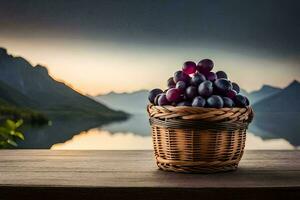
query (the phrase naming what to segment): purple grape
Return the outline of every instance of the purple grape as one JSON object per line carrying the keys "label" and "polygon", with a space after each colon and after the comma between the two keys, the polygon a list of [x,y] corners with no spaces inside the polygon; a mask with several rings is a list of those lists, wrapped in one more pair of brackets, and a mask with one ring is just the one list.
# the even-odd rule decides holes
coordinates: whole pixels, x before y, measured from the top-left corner
{"label": "purple grape", "polygon": [[182,100],[183,98],[182,93],[179,89],[175,88],[172,88],[168,90],[166,94],[166,97],[169,102],[178,102]]}
{"label": "purple grape", "polygon": [[188,75],[185,73],[181,71],[178,71],[174,73],[174,80],[176,84],[178,81],[183,81],[187,83],[191,80],[190,79],[189,75]]}
{"label": "purple grape", "polygon": [[197,66],[197,71],[201,73],[205,73],[210,72],[213,68],[214,64],[212,60],[208,59],[204,59],[200,61]]}
{"label": "purple grape", "polygon": [[229,107],[230,108],[234,107],[234,101],[231,99],[227,97],[222,97],[224,103],[224,107]]}
{"label": "purple grape", "polygon": [[154,100],[157,95],[162,93],[164,92],[160,89],[156,88],[157,89],[154,89],[149,92],[148,99],[151,103],[154,103]]}
{"label": "purple grape", "polygon": [[177,103],[177,106],[191,106],[191,102],[189,101],[184,101]]}
{"label": "purple grape", "polygon": [[199,73],[195,73],[193,77],[191,79],[191,85],[199,87],[197,86],[201,85],[199,84],[206,80],[206,78],[203,74]]}
{"label": "purple grape", "polygon": [[169,88],[174,88],[176,84],[175,83],[173,77],[170,77],[167,82],[168,89]]}
{"label": "purple grape", "polygon": [[155,97],[153,105],[154,104],[155,105],[159,105],[158,102],[159,97],[164,93],[160,93],[162,94],[159,94]]}
{"label": "purple grape", "polygon": [[218,71],[217,73],[216,71],[217,78],[220,79],[222,78],[227,79],[228,78],[226,73],[223,71]]}
{"label": "purple grape", "polygon": [[240,92],[240,88],[238,84],[234,82],[232,84],[233,90],[237,91],[235,92],[238,93]]}
{"label": "purple grape", "polygon": [[203,97],[199,96],[195,97],[192,103],[192,106],[195,107],[204,107],[206,103],[206,101]]}
{"label": "purple grape", "polygon": [[193,99],[197,96],[198,96],[198,94],[197,87],[193,86],[190,86],[186,89],[185,94],[185,95],[187,98],[192,100]]}
{"label": "purple grape", "polygon": [[230,81],[226,79],[222,78],[221,79],[217,79],[214,83],[215,88],[217,93],[219,94],[226,95],[231,89],[232,91],[232,85]]}
{"label": "purple grape", "polygon": [[166,94],[161,94],[158,99],[158,104],[159,106],[170,105],[171,104],[166,97]]}
{"label": "purple grape", "polygon": [[249,99],[245,96],[244,96],[246,100],[246,106],[249,106],[250,104],[250,103]]}
{"label": "purple grape", "polygon": [[226,97],[230,98],[230,99],[234,100],[236,95],[237,95],[237,92],[236,91],[232,89],[233,90],[229,90],[226,95]]}
{"label": "purple grape", "polygon": [[195,73],[196,69],[196,64],[192,61],[187,61],[183,64],[182,71],[187,74],[191,74]]}
{"label": "purple grape", "polygon": [[236,106],[241,107],[246,107],[247,105],[247,99],[242,95],[238,94],[238,96],[237,94],[234,100],[234,101],[236,105]]}
{"label": "purple grape", "polygon": [[217,75],[213,72],[207,72],[206,74],[205,72],[206,79],[213,82],[214,81],[217,79]]}
{"label": "purple grape", "polygon": [[220,96],[216,95],[213,95],[207,99],[206,103],[207,107],[214,108],[222,108],[224,104],[223,100]]}
{"label": "purple grape", "polygon": [[176,88],[182,91],[183,91],[187,88],[187,84],[183,81],[178,81],[176,84]]}
{"label": "purple grape", "polygon": [[204,81],[199,85],[198,90],[199,95],[203,97],[208,97],[212,95],[213,91],[213,85],[211,81],[205,80],[207,81]]}

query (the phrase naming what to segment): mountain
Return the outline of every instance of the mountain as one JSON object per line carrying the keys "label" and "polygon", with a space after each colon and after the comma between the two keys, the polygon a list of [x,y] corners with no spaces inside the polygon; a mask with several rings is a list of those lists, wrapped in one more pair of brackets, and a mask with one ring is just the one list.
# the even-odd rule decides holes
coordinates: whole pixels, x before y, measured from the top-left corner
{"label": "mountain", "polygon": [[300,106],[299,102],[300,94],[300,83],[297,81],[293,81],[292,83],[281,91],[266,98],[254,104],[253,107],[255,115],[254,120],[250,127],[250,131],[254,133],[259,135],[261,133],[256,133],[255,130],[262,130],[269,135],[275,138],[284,138],[288,141],[295,146],[300,146],[300,133],[299,135],[300,127]]}
{"label": "mountain", "polygon": [[281,91],[283,89],[276,87],[275,87],[268,85],[263,85],[259,90],[255,91],[252,92],[247,95],[251,103],[253,104],[260,101],[260,100],[264,99]]}
{"label": "mountain", "polygon": [[25,107],[35,107],[33,106],[37,103],[15,89],[11,87],[2,81],[0,81],[0,99],[2,103],[3,105],[3,103],[16,106]]}
{"label": "mountain", "polygon": [[[119,111],[115,111],[90,98],[79,93],[63,83],[57,81],[50,76],[46,67],[40,66],[42,65],[33,66],[25,59],[21,57],[15,57],[8,54],[6,49],[0,47],[0,80],[3,85],[3,89],[7,88],[5,94],[10,98],[9,102],[15,101],[19,106],[33,108],[44,112],[48,114],[54,114],[52,113],[62,114],[69,117],[95,117],[103,119],[101,120],[124,119],[128,116],[126,113]],[[12,96],[10,93],[17,94]]]}
{"label": "mountain", "polygon": [[99,95],[93,98],[96,100],[110,107],[111,108],[118,110],[122,110],[133,114],[138,114],[145,113],[146,111],[146,107],[148,103],[148,91],[146,90],[141,90],[130,93],[119,93],[111,92],[105,95]]}
{"label": "mountain", "polygon": [[300,106],[299,102],[300,96],[300,83],[296,80],[292,82],[292,83],[282,90],[270,96],[265,98],[258,102],[253,105],[254,110],[261,112],[299,112],[300,110]]}

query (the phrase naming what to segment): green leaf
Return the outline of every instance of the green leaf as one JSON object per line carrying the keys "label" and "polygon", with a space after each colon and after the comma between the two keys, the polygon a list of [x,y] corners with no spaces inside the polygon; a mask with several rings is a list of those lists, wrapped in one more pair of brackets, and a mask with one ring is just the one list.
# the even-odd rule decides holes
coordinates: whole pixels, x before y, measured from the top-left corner
{"label": "green leaf", "polygon": [[16,131],[15,133],[14,131],[14,136],[15,136],[20,139],[23,140],[24,140],[24,135],[20,132]]}
{"label": "green leaf", "polygon": [[10,139],[9,140],[8,138],[7,143],[15,147],[17,147],[18,146],[16,142]]}
{"label": "green leaf", "polygon": [[6,127],[12,130],[15,130],[16,128],[15,122],[11,120],[6,120],[5,124],[5,128]]}
{"label": "green leaf", "polygon": [[23,124],[23,120],[22,119],[18,120],[15,124],[15,127],[18,128]]}

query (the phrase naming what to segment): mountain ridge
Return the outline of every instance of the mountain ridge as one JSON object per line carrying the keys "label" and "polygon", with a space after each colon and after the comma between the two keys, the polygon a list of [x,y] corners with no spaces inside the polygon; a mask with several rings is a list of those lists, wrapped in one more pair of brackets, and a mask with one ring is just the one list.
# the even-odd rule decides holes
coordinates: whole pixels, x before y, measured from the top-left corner
{"label": "mountain ridge", "polygon": [[32,66],[25,58],[19,56],[15,57],[7,53],[6,48],[0,48],[0,81],[23,95],[36,102],[30,106],[23,104],[19,106],[28,107],[53,114],[54,113],[63,113],[79,117],[88,116],[100,117],[106,120],[117,119],[126,119],[128,116],[125,112],[115,111],[100,103],[74,90],[62,82],[57,81],[49,75],[47,68],[41,65]]}

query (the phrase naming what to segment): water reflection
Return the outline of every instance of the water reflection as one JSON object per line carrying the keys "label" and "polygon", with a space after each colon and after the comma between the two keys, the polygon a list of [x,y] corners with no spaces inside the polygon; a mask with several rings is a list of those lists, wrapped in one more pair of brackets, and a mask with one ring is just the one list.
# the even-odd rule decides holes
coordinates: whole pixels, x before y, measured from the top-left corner
{"label": "water reflection", "polygon": [[115,133],[113,134],[108,131],[103,130],[95,128],[86,132],[83,132],[78,135],[74,136],[71,140],[66,141],[65,143],[61,143],[53,145],[51,149],[75,149],[88,150],[86,149],[92,150],[96,149],[103,150],[137,150],[152,149],[151,136],[142,136],[131,133]]}
{"label": "water reflection", "polygon": [[[53,121],[53,125],[48,127],[35,127],[24,130],[26,141],[21,141],[18,148],[57,149],[104,149],[108,150],[143,149],[152,149],[150,129],[147,113],[141,114],[133,115],[129,120],[121,122],[117,122],[106,124],[103,122],[95,121],[88,119],[81,119],[76,121],[73,119],[67,120],[64,118],[57,118]],[[294,149],[295,146],[299,146],[300,136],[295,130],[300,130],[296,128],[289,130],[287,125],[283,127],[285,131],[278,131],[283,129],[273,130],[275,126],[280,126],[279,122],[275,125],[273,121],[268,122],[268,120],[262,119],[255,123],[255,119],[249,128],[246,143],[246,149]],[[268,127],[273,128],[270,132]],[[257,123],[262,121],[265,123]]]}
{"label": "water reflection", "polygon": [[[99,150],[139,150],[152,149],[152,142],[150,136],[143,136],[132,133],[112,133],[106,130],[95,128],[97,129],[92,129],[86,132],[83,132],[78,135],[76,135],[71,139],[63,143],[56,144],[51,147],[51,149],[58,150],[72,149],[81,150],[88,150],[86,149],[94,150],[98,149]],[[247,133],[246,149],[294,149],[293,145],[292,145],[287,141],[283,139],[275,139],[265,140],[251,133]]]}

